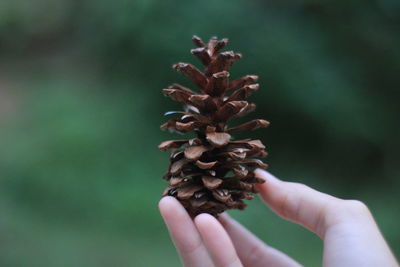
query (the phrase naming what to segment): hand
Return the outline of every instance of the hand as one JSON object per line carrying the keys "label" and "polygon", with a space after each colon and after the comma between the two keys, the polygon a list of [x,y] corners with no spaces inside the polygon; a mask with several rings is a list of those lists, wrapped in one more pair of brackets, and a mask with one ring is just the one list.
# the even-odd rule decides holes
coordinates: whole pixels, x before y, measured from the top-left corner
{"label": "hand", "polygon": [[[281,216],[293,222],[300,224],[321,237],[324,242],[323,266],[346,267],[382,266],[389,267],[399,266],[379,230],[369,210],[362,202],[354,200],[343,200],[314,190],[302,184],[281,181],[265,171],[256,170],[257,176],[266,180],[264,184],[257,185],[262,198],[271,209]],[[271,266],[275,267],[286,266],[302,266],[297,262],[281,252],[267,245],[225,213],[220,215],[219,221],[209,214],[200,214],[193,221],[177,200],[172,197],[165,197],[159,202],[159,207],[184,266],[196,267],[201,266],[227,266],[231,267],[242,266]]]}

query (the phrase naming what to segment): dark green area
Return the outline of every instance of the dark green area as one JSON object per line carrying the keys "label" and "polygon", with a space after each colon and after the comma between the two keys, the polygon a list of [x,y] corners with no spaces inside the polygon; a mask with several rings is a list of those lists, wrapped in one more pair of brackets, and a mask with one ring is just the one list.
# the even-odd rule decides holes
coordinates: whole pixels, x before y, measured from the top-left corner
{"label": "dark green area", "polygon": [[[165,121],[164,112],[180,109],[179,104],[161,96],[161,89],[175,81],[190,86],[188,80],[171,70],[171,64],[181,61],[199,62],[190,54],[192,34],[197,34],[206,39],[214,35],[231,38],[229,48],[245,55],[232,69],[232,77],[248,74],[260,75],[261,88],[250,100],[258,103],[258,110],[247,118],[264,118],[271,121],[271,127],[240,136],[262,139],[271,155],[267,159],[271,172],[286,180],[302,182],[320,190],[344,198],[360,199],[368,204],[388,241],[398,256],[400,251],[399,209],[400,93],[400,2],[393,0],[314,1],[208,0],[203,1],[153,0],[39,0],[35,1],[3,0],[0,4],[0,266],[178,266],[178,259],[157,209],[157,202],[166,183],[161,178],[167,166],[168,154],[157,151],[157,144],[177,136],[159,131],[159,125]],[[306,266],[320,266],[322,249],[321,241],[311,233],[277,217],[256,198],[245,212],[232,212],[233,216],[271,245],[291,255]]]}

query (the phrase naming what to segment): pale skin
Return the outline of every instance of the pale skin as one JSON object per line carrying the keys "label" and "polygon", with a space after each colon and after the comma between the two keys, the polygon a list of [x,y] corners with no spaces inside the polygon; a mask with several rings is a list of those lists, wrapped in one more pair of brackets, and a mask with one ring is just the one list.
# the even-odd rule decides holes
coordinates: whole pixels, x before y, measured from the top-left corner
{"label": "pale skin", "polygon": [[[265,179],[265,183],[258,185],[258,189],[263,200],[272,210],[285,219],[301,225],[316,234],[322,239],[324,244],[323,259],[323,267],[374,267],[378,266],[393,267],[398,267],[399,265],[378,228],[367,206],[356,200],[344,200],[322,193],[302,184],[281,181],[269,173],[258,169],[255,174],[261,178]],[[289,267],[302,266],[298,262],[281,252],[267,245],[232,218],[225,213],[217,219],[208,214],[200,214],[193,221],[180,203],[174,197],[164,197],[159,204],[159,208],[182,262],[183,266],[192,267],[218,266],[227,267],[249,266],[254,267],[262,266],[281,267]]]}

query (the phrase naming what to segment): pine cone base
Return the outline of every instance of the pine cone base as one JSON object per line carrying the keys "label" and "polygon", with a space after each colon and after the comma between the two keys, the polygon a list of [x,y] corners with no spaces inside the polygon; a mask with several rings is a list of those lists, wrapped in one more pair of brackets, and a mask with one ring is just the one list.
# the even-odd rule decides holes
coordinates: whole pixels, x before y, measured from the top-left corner
{"label": "pine cone base", "polygon": [[244,209],[246,205],[243,200],[253,198],[256,191],[255,185],[265,181],[255,176],[254,169],[268,167],[259,159],[267,155],[265,147],[260,140],[234,140],[231,134],[236,131],[248,131],[269,126],[269,121],[258,119],[233,127],[228,127],[228,123],[235,118],[244,116],[255,109],[256,105],[244,100],[259,88],[257,75],[247,75],[235,80],[230,81],[228,69],[243,55],[230,51],[220,52],[228,43],[227,39],[210,38],[209,43],[205,43],[196,35],[192,39],[197,48],[191,50],[192,54],[198,57],[204,67],[203,73],[193,65],[186,63],[178,63],[173,65],[173,69],[189,77],[194,84],[200,89],[198,93],[179,84],[173,84],[162,91],[164,95],[184,104],[184,112],[167,112],[166,115],[179,114],[179,117],[172,119],[161,125],[161,129],[184,134],[193,131],[197,137],[191,139],[171,140],[162,142],[159,147],[162,151],[171,150],[169,169],[163,177],[170,183],[161,195],[172,196],[178,199],[192,217],[202,213],[207,213],[216,216],[228,209]]}

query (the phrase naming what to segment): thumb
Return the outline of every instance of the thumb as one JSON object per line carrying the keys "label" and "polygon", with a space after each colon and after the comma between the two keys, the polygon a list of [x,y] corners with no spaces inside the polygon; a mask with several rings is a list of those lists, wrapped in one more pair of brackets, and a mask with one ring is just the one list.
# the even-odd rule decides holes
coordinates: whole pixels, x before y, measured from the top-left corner
{"label": "thumb", "polygon": [[265,180],[266,182],[257,186],[260,194],[263,199],[270,208],[282,217],[299,224],[302,225],[323,238],[326,229],[328,225],[329,211],[341,200],[334,197],[315,190],[303,184],[298,183],[286,182],[280,180],[264,170],[258,169],[255,172],[256,176]]}

